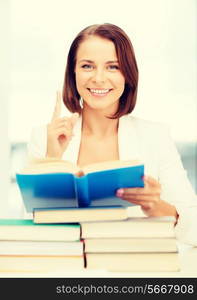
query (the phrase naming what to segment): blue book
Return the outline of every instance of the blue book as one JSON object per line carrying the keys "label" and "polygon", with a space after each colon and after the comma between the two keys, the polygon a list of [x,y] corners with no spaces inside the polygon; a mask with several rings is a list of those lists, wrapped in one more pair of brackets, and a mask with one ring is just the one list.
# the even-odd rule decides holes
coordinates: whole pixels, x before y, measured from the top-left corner
{"label": "blue book", "polygon": [[116,190],[120,188],[144,187],[144,182],[142,178],[144,174],[144,165],[131,161],[114,161],[92,164],[81,169],[70,162],[44,159],[37,162],[24,169],[23,172],[16,174],[16,178],[23,200],[27,212],[31,212],[38,208],[44,208],[87,207],[91,206],[95,207],[102,206],[131,206],[129,202],[122,200],[116,196]]}

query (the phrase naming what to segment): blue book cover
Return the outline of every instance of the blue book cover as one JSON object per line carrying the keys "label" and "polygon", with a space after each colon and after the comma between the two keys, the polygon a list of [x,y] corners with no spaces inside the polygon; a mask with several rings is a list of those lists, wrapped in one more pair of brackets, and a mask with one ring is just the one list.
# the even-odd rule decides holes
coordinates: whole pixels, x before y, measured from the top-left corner
{"label": "blue book cover", "polygon": [[80,177],[75,174],[64,172],[36,174],[16,174],[16,178],[22,197],[27,212],[31,212],[37,208],[53,208],[76,207],[101,206],[110,206],[117,205],[128,206],[133,205],[126,201],[122,200],[116,196],[116,190],[120,188],[144,187],[144,182],[142,178],[144,174],[144,164],[131,166],[105,170],[92,172],[80,176]]}

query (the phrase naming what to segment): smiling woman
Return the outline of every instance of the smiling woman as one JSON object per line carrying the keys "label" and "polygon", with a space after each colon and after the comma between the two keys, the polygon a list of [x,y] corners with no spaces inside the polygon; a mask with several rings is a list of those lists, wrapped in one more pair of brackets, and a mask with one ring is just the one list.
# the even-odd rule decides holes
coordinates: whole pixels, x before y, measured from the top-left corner
{"label": "smiling woman", "polygon": [[[87,95],[87,99],[92,100],[92,105],[96,105],[100,108],[104,108],[113,103],[113,107],[104,113],[109,113],[111,117],[120,117],[125,114],[132,112],[135,106],[137,93],[138,75],[138,70],[133,47],[130,40],[124,31],[120,28],[112,24],[103,24],[101,25],[93,25],[86,28],[80,32],[74,40],[69,50],[63,92],[63,100],[68,109],[73,112],[77,112],[81,113],[81,108],[79,102],[81,96],[85,102]],[[99,102],[93,97],[102,94],[108,96],[107,101]]]}
{"label": "smiling woman", "polygon": [[[109,115],[113,115],[118,110],[119,104],[119,99],[124,91],[125,81],[124,77],[121,71],[120,71],[114,43],[106,39],[102,38],[98,36],[91,36],[82,42],[77,52],[76,59],[75,76],[76,74],[76,86],[79,93],[84,100],[84,106],[88,105],[94,109],[105,109],[105,113]],[[104,53],[101,56],[100,53]],[[87,57],[90,59],[85,59]]]}
{"label": "smiling woman", "polygon": [[[61,93],[57,93],[57,101],[51,122],[40,130],[36,129],[32,132],[32,137],[29,147],[29,153],[31,157],[61,158],[76,163],[81,167],[94,163],[115,160],[136,160],[144,162],[145,167],[144,188],[127,188],[116,190],[116,196],[126,201],[140,206],[146,216],[174,216],[177,238],[184,242],[197,245],[196,229],[197,225],[197,199],[185,172],[179,155],[165,125],[136,118],[131,114],[136,103],[138,80],[138,70],[133,48],[130,40],[123,30],[112,24],[91,25],[81,31],[73,41],[68,54],[63,91],[63,102],[73,115],[69,117],[60,117],[62,100]],[[80,103],[83,98],[83,107]]]}

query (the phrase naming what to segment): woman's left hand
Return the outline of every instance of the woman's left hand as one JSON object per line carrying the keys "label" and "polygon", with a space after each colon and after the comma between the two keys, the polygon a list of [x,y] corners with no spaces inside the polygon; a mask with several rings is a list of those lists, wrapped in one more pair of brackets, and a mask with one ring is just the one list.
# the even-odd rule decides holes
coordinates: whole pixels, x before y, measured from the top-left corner
{"label": "woman's left hand", "polygon": [[143,178],[144,182],[144,186],[142,189],[141,187],[137,188],[122,188],[118,190],[117,189],[116,196],[121,198],[122,199],[134,204],[140,205],[144,213],[148,216],[168,216],[172,215],[175,216],[177,215],[175,207],[168,203],[160,199],[161,193],[161,186],[159,182],[152,177],[150,176],[144,176]]}

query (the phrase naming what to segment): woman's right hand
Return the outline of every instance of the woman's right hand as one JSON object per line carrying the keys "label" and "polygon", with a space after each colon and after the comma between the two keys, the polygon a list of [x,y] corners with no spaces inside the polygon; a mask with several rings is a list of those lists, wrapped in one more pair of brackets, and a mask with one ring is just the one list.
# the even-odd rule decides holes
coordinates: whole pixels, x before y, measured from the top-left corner
{"label": "woman's right hand", "polygon": [[73,129],[78,119],[79,115],[78,113],[74,113],[71,117],[60,117],[61,111],[61,93],[57,92],[56,106],[55,107],[51,121],[47,126],[47,150],[46,157],[49,158],[57,158],[61,159],[64,152],[68,146],[69,143],[73,135]]}

